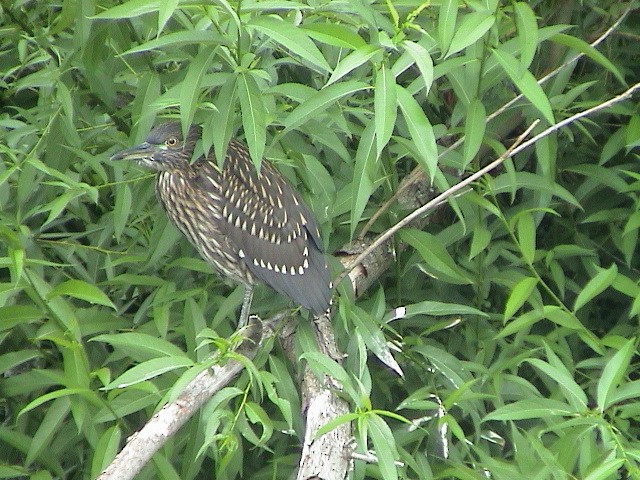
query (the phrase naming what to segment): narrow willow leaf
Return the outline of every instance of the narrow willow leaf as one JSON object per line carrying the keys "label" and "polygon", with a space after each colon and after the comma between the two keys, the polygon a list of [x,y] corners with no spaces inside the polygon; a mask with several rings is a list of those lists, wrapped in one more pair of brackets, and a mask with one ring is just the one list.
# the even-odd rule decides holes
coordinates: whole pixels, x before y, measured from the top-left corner
{"label": "narrow willow leaf", "polygon": [[376,76],[374,104],[376,139],[377,152],[379,156],[392,135],[395,126],[397,115],[397,107],[396,86],[395,77],[385,62],[381,67],[377,72]]}
{"label": "narrow willow leaf", "polygon": [[307,360],[311,369],[317,372],[331,376],[334,379],[339,382],[345,393],[353,399],[359,398],[353,386],[349,375],[340,364],[339,364],[325,355],[318,352],[306,351],[299,358]]}
{"label": "narrow willow leaf", "polygon": [[181,116],[182,132],[185,137],[192,122],[198,105],[198,100],[201,93],[201,83],[216,53],[214,49],[202,48],[189,65],[185,78],[181,86],[180,95],[180,110]]}
{"label": "narrow willow leaf", "polygon": [[46,411],[43,418],[40,422],[31,442],[26,457],[25,463],[28,465],[38,458],[41,452],[50,447],[50,443],[54,439],[54,435],[62,428],[70,411],[71,402],[67,396],[55,399]]}
{"label": "narrow willow leaf", "polygon": [[416,160],[420,163],[431,178],[435,177],[437,165],[437,149],[433,129],[422,108],[410,93],[404,88],[397,84],[397,99],[410,133],[414,145],[419,153],[419,156]]}
{"label": "narrow willow leaf", "polygon": [[494,49],[493,53],[498,62],[521,93],[531,102],[533,106],[539,110],[547,121],[551,124],[555,123],[553,111],[548,98],[541,87],[537,82],[535,78],[528,70],[521,72],[519,63],[512,55],[504,50]]}
{"label": "narrow willow leaf", "polygon": [[311,96],[292,111],[287,117],[284,122],[285,132],[295,128],[312,118],[316,118],[320,114],[340,100],[341,98],[371,87],[365,83],[357,81],[348,81],[331,85],[322,89]]}
{"label": "narrow willow leaf", "polygon": [[154,72],[148,72],[143,75],[138,82],[136,93],[132,108],[132,119],[135,119],[135,124],[132,130],[134,134],[134,141],[136,145],[142,143],[153,126],[157,109],[153,108],[152,104],[158,99],[161,93],[161,82],[158,74]]}
{"label": "narrow willow leaf", "polygon": [[464,169],[473,159],[478,152],[482,144],[486,128],[486,111],[482,102],[478,98],[472,99],[467,108],[467,113],[465,123],[465,135],[463,151]]}
{"label": "narrow willow leaf", "polygon": [[375,136],[375,123],[371,120],[363,132],[356,153],[353,180],[351,186],[351,202],[350,217],[351,227],[350,232],[352,238],[353,236],[371,195],[375,189],[374,177],[377,170],[377,158],[374,140]]}
{"label": "narrow willow leaf", "polygon": [[575,381],[567,369],[560,365],[553,366],[543,360],[532,358],[525,361],[530,364],[550,377],[559,385],[565,397],[577,412],[586,412],[588,407],[586,394]]}
{"label": "narrow willow leaf", "polygon": [[166,0],[159,3],[158,16],[158,32],[162,32],[166,24],[173,14],[179,3],[179,0]]}
{"label": "narrow willow leaf", "polygon": [[331,68],[322,54],[303,29],[297,27],[287,22],[272,16],[257,16],[248,23],[248,26],[257,30],[271,38],[273,40],[304,59],[316,67],[322,72],[329,72]]}
{"label": "narrow willow leaf", "polygon": [[144,0],[131,0],[100,13],[90,18],[101,19],[111,19],[130,18],[158,11],[159,7],[162,2],[158,0],[154,1]]}
{"label": "narrow willow leaf", "polygon": [[597,401],[598,409],[602,412],[611,406],[610,399],[614,396],[614,392],[623,378],[629,366],[631,359],[635,353],[636,349],[636,339],[632,338],[623,345],[617,353],[608,361],[603,370],[597,385]]}
{"label": "narrow willow leaf", "polygon": [[621,84],[626,86],[625,79],[617,67],[606,57],[593,47],[583,40],[566,34],[558,34],[551,37],[551,41],[567,46],[574,49],[590,58],[611,72],[618,80]]}
{"label": "narrow willow leaf", "polygon": [[124,373],[103,388],[110,390],[118,388],[123,388],[140,383],[168,372],[178,369],[187,368],[193,366],[193,362],[184,356],[176,357],[161,357],[152,359],[141,363],[124,372]]}
{"label": "narrow willow leaf", "polygon": [[309,36],[321,42],[338,47],[353,49],[358,49],[367,45],[367,42],[355,31],[341,24],[335,23],[309,23],[301,26],[301,27]]}
{"label": "narrow willow leaf", "polygon": [[398,480],[398,473],[395,461],[398,456],[394,437],[389,427],[383,419],[376,415],[371,414],[367,416],[367,422],[368,432],[373,444],[374,450],[377,460],[378,467],[380,471],[380,477],[385,480]]}
{"label": "narrow willow leaf", "polygon": [[74,109],[73,102],[70,91],[67,87],[64,82],[56,82],[56,95],[57,103],[62,107],[65,114],[68,119],[73,123],[74,115]]}
{"label": "narrow willow leaf", "polygon": [[532,310],[517,317],[512,321],[509,322],[496,336],[496,338],[503,338],[526,329],[544,318],[543,312]]}
{"label": "narrow willow leaf", "polygon": [[[588,474],[583,477],[584,480],[605,480],[616,477],[622,466],[626,463],[625,458],[606,458],[594,468],[589,470]],[[634,453],[634,457],[637,458],[638,454],[637,449]]]}
{"label": "narrow willow leaf", "polygon": [[429,52],[421,45],[408,40],[404,40],[401,45],[412,58],[419,70],[422,78],[425,84],[425,90],[424,95],[428,94],[433,83],[434,77],[434,68],[433,61]]}
{"label": "narrow willow leaf", "polygon": [[534,59],[538,46],[538,27],[535,13],[529,5],[525,2],[516,2],[513,6],[515,14],[516,25],[518,32],[518,41],[520,49],[520,58],[521,70],[524,71],[528,69]]}
{"label": "narrow willow leaf", "polygon": [[131,211],[132,201],[132,196],[130,186],[127,184],[116,185],[115,204],[113,214],[114,236],[119,241],[126,226]]}
{"label": "narrow willow leaf", "polygon": [[62,295],[69,296],[90,302],[90,303],[107,306],[116,310],[115,306],[107,296],[97,287],[82,280],[72,279],[73,280],[68,280],[56,286],[47,294],[46,299],[52,299]]}
{"label": "narrow willow leaf", "polygon": [[122,438],[122,432],[119,425],[114,425],[104,431],[96,444],[93,457],[91,463],[91,478],[98,478],[101,472],[112,462],[119,450]]}
{"label": "narrow willow leaf", "polygon": [[259,88],[256,81],[250,73],[245,72],[238,76],[238,93],[242,114],[242,121],[246,140],[252,160],[257,169],[260,169],[266,142],[266,111]]}
{"label": "narrow willow leaf", "polygon": [[577,311],[594,298],[610,286],[613,282],[618,272],[616,264],[614,262],[610,267],[599,272],[585,285],[578,295],[575,302],[573,310],[575,312]]}
{"label": "narrow willow leaf", "polygon": [[326,86],[330,85],[341,79],[346,75],[366,62],[381,51],[379,47],[371,45],[367,45],[350,53],[339,62],[326,84]]}
{"label": "narrow willow leaf", "polygon": [[126,332],[115,334],[106,334],[95,336],[89,340],[94,341],[107,343],[112,346],[116,350],[120,350],[128,356],[140,361],[163,356],[169,356],[176,357],[183,356],[189,358],[182,350],[170,342],[162,338],[156,336],[143,333],[133,332]]}
{"label": "narrow willow leaf", "polygon": [[406,319],[411,318],[417,315],[440,316],[479,315],[479,316],[488,317],[488,314],[480,310],[470,306],[458,304],[433,301],[424,301],[413,304],[410,304],[400,307],[395,308],[385,316],[385,322],[389,322],[393,320]]}
{"label": "narrow willow leaf", "polygon": [[439,44],[442,58],[448,52],[455,30],[458,11],[458,0],[443,0],[441,3],[438,16],[438,30]]}
{"label": "narrow willow leaf", "polygon": [[576,414],[576,411],[566,403],[555,400],[543,398],[538,398],[534,400],[521,400],[498,408],[484,418],[483,422],[495,420],[505,421],[508,420],[519,420],[541,418],[541,419],[560,416],[572,416]]}
{"label": "narrow willow leaf", "polygon": [[495,16],[489,12],[474,12],[468,14],[463,17],[452,39],[447,53],[447,57],[459,52],[477,41],[492,27],[495,22]]}
{"label": "narrow willow leaf", "polygon": [[208,46],[212,49],[217,46],[230,44],[229,39],[209,30],[203,31],[193,30],[187,31],[172,32],[164,34],[160,37],[149,40],[139,45],[137,45],[124,52],[122,55],[129,55],[137,53],[161,49],[167,47],[181,47],[185,45],[193,45]]}
{"label": "narrow willow leaf", "polygon": [[520,309],[526,300],[528,299],[539,281],[535,278],[529,277],[525,277],[515,285],[506,303],[504,314],[504,320],[507,321],[511,318],[516,311]]}
{"label": "narrow willow leaf", "polygon": [[526,211],[519,214],[516,226],[518,242],[524,258],[527,263],[532,264],[534,260],[536,248],[536,229],[534,219],[531,212]]}
{"label": "narrow willow leaf", "polygon": [[488,247],[490,243],[492,236],[490,231],[484,226],[476,226],[472,232],[472,237],[469,254],[469,258],[470,260],[474,258]]}
{"label": "narrow willow leaf", "polygon": [[351,306],[351,319],[362,337],[369,350],[384,364],[400,376],[404,375],[400,366],[393,356],[379,325],[375,321],[366,311],[356,306]]}
{"label": "narrow willow leaf", "polygon": [[410,244],[421,256],[431,274],[448,282],[456,284],[471,284],[472,282],[460,267],[459,268],[447,251],[434,236],[426,232],[414,229],[408,229],[400,231],[400,236],[402,240]]}
{"label": "narrow willow leaf", "polygon": [[[212,139],[216,160],[219,166],[222,167],[227,150],[228,145],[234,131],[234,125],[236,106],[238,101],[237,88],[238,87],[237,76],[232,75],[220,89],[218,93],[216,105],[217,109],[211,117],[204,127],[203,137]],[[203,140],[205,151],[211,147]],[[213,134],[207,136],[207,131]]]}

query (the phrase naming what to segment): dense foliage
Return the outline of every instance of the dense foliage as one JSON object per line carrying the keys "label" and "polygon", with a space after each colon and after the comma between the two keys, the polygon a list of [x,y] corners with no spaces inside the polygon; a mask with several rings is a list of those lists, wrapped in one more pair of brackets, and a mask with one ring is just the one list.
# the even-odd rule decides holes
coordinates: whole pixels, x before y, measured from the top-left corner
{"label": "dense foliage", "polygon": [[[264,154],[291,180],[317,214],[329,253],[347,244],[395,193],[400,182],[416,167],[426,173],[426,182],[441,192],[501,154],[533,120],[541,120],[534,133],[577,112],[602,103],[640,81],[639,2],[362,1],[159,1],[67,0],[58,3],[2,0],[0,16],[0,437],[0,478],[91,478],[105,467],[127,438],[179,391],[213,352],[228,349],[243,291],[216,276],[165,218],[154,197],[152,175],[130,165],[110,164],[110,154],[142,140],[161,116],[204,125],[203,147],[221,157],[231,136],[244,138],[257,164]],[[406,228],[399,233],[396,263],[357,302],[343,284],[333,322],[340,348],[347,354],[340,377],[354,417],[356,452],[376,455],[377,463],[354,462],[353,478],[578,479],[640,478],[640,383],[637,361],[640,277],[637,241],[640,224],[640,117],[637,96],[549,134],[448,202],[422,229]],[[296,371],[277,346],[265,346],[254,365],[218,395],[155,456],[142,478],[288,478],[296,467],[302,429]],[[254,297],[254,311],[266,318],[287,304],[264,287]],[[382,233],[408,213],[394,201],[367,229]],[[299,321],[299,354],[312,349],[308,322]],[[401,305],[408,309],[399,319],[388,313]],[[604,41],[594,48],[588,44],[604,34]]]}

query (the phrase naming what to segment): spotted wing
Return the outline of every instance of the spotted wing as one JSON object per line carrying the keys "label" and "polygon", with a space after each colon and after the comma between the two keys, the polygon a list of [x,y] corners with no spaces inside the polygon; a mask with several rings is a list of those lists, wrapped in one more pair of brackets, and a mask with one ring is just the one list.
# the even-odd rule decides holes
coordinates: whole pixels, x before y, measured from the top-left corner
{"label": "spotted wing", "polygon": [[246,147],[238,142],[231,142],[221,178],[222,195],[227,199],[221,213],[224,230],[230,241],[237,249],[238,255],[256,277],[275,289],[316,314],[321,314],[328,308],[330,297],[330,281],[328,268],[324,257],[317,221],[298,195],[272,166],[264,161],[259,176],[250,160]]}

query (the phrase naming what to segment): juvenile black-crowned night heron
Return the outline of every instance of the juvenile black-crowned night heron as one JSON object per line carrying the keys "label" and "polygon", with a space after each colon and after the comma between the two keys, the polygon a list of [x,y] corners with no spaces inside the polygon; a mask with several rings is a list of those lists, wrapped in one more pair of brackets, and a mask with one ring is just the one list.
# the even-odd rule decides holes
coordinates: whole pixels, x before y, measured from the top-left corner
{"label": "juvenile black-crowned night heron", "polygon": [[111,160],[134,160],[140,165],[158,172],[156,186],[157,195],[169,218],[190,241],[204,259],[223,275],[246,286],[239,324],[243,326],[247,322],[254,286],[259,280],[319,316],[330,307],[330,278],[316,219],[297,192],[293,190],[278,171],[266,161],[263,160],[259,174],[251,161],[246,145],[234,140],[230,141],[223,168],[219,168],[213,153],[190,164],[196,143],[201,135],[201,129],[196,126],[190,128],[187,138],[183,141],[180,124],[171,122],[160,125],[152,130],[144,143],[114,155]]}

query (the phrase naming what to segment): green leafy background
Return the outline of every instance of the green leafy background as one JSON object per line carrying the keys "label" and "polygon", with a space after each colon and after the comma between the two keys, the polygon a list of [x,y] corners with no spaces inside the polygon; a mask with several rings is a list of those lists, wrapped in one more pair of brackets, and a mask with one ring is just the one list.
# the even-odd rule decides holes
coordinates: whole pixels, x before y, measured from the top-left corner
{"label": "green leafy background", "polygon": [[[131,166],[111,165],[110,154],[141,141],[160,117],[204,125],[203,148],[221,158],[230,137],[244,138],[257,165],[264,154],[297,187],[317,215],[329,253],[352,240],[414,168],[425,173],[424,183],[442,191],[502,153],[528,124],[540,118],[535,133],[572,114],[603,102],[640,80],[638,2],[360,1],[131,1],[67,0],[55,2],[1,1],[0,11],[0,478],[93,478],[106,466],[123,442],[203,366],[211,353],[228,349],[243,291],[217,277],[167,221],[155,201],[152,175]],[[299,321],[300,361],[339,377],[350,405],[358,452],[374,451],[379,463],[354,462],[352,478],[585,479],[640,478],[640,388],[637,349],[640,296],[638,247],[640,115],[637,96],[546,136],[430,216],[424,229],[406,228],[396,237],[396,263],[356,302],[342,286],[333,323],[345,360],[342,368],[313,353],[309,323]],[[275,346],[256,358],[254,366],[216,396],[155,457],[139,478],[289,478],[296,468],[302,431],[296,369]],[[254,299],[254,313],[267,317],[287,304],[262,287]],[[383,232],[409,212],[395,202],[370,225],[370,232]],[[588,45],[622,19],[596,48]]]}

